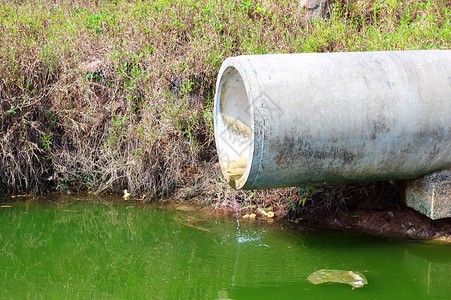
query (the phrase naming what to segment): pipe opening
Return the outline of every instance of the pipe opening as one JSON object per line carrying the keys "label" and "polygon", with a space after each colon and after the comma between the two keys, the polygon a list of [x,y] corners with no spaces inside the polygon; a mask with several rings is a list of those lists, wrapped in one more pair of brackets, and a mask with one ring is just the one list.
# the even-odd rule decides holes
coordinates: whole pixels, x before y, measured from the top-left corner
{"label": "pipe opening", "polygon": [[223,73],[220,81],[218,94],[219,100],[219,105],[217,105],[215,124],[216,135],[220,165],[225,177],[230,183],[241,178],[245,172],[247,165],[251,159],[253,134],[252,133],[253,122],[251,117],[252,109],[244,83],[238,71],[232,67],[228,67]]}

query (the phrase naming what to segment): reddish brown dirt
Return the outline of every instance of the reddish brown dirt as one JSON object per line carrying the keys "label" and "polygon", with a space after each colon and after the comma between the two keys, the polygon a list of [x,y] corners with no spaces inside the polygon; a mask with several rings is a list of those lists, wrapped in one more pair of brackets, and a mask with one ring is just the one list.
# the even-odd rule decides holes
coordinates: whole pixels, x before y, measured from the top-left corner
{"label": "reddish brown dirt", "polygon": [[[243,221],[271,221],[289,222],[300,228],[306,227],[315,228],[330,228],[338,230],[344,230],[359,231],[374,235],[418,239],[433,239],[451,242],[451,218],[436,220],[432,220],[405,205],[401,200],[403,196],[399,194],[400,189],[388,182],[378,182],[380,183],[358,184],[324,188],[324,191],[311,194],[308,198],[305,206],[299,205],[294,209],[290,205],[287,198],[296,199],[293,190],[287,189],[282,189],[277,193],[273,191],[260,198],[260,202],[249,203],[241,199],[236,202],[240,209],[239,216],[255,213],[256,219]],[[227,197],[208,212],[215,215],[236,217],[234,203]],[[275,212],[275,219],[269,219],[261,215],[258,211],[259,206]],[[236,193],[236,199],[241,198]]]}
{"label": "reddish brown dirt", "polygon": [[365,232],[376,235],[422,239],[436,239],[451,242],[451,218],[439,220],[432,220],[408,207],[399,207],[401,208],[382,210],[364,210],[357,208],[341,214],[324,216],[321,220],[301,219],[296,219],[294,222],[305,225],[331,228],[341,228]]}
{"label": "reddish brown dirt", "polygon": [[[300,229],[305,227],[314,228],[324,228],[349,231],[357,231],[379,236],[418,239],[438,240],[451,243],[451,218],[436,220],[432,220],[408,207],[401,207],[401,208],[382,210],[363,210],[358,208],[350,210],[346,213],[324,215],[320,218],[316,217],[315,218],[301,217],[294,219],[279,218],[271,219],[260,216],[257,212],[257,217],[255,221],[264,222],[286,222],[291,223]],[[235,210],[225,208],[207,210],[208,214],[212,214],[218,216],[235,218]],[[254,220],[246,220],[251,222]]]}

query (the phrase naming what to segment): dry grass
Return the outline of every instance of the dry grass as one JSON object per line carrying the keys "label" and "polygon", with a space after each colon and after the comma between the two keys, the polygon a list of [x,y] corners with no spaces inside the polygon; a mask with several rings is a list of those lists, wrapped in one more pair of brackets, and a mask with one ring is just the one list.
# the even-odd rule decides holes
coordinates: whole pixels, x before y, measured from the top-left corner
{"label": "dry grass", "polygon": [[[98,193],[119,192],[126,188],[136,197],[148,199],[173,195],[177,188],[190,187],[190,197],[217,200],[232,194],[219,175],[212,131],[212,101],[217,71],[225,57],[243,54],[449,48],[451,39],[450,4],[446,0],[424,1],[336,1],[330,10],[330,19],[308,22],[298,1],[180,1],[54,1],[1,1],[0,6],[0,112],[1,116],[0,147],[0,190],[2,194],[41,192],[52,190],[67,192],[85,190]],[[274,199],[271,205],[288,208],[291,202],[302,200],[305,195],[294,189],[243,193],[240,199],[244,206],[266,203],[264,199]],[[331,187],[328,197],[335,195]]]}

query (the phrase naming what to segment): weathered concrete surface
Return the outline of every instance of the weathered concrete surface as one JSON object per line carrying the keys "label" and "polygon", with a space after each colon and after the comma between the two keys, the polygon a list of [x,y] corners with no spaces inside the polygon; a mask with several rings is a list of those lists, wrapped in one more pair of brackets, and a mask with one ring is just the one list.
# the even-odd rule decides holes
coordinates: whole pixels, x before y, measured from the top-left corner
{"label": "weathered concrete surface", "polygon": [[431,173],[419,179],[407,181],[405,191],[406,205],[416,210],[434,220],[444,218],[451,218],[451,169]]}
{"label": "weathered concrete surface", "polygon": [[414,179],[429,173],[451,167],[451,50],[421,50],[417,51],[398,51],[335,53],[312,53],[257,55],[232,57],[225,60],[219,72],[216,88],[214,125],[216,144],[221,168],[228,182],[238,189],[256,189],[288,187],[292,186]]}

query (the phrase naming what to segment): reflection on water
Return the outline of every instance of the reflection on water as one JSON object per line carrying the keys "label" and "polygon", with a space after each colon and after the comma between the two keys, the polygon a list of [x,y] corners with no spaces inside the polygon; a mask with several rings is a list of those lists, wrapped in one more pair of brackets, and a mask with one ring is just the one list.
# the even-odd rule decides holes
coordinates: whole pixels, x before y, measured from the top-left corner
{"label": "reflection on water", "polygon": [[[0,299],[35,298],[128,298],[171,299],[322,299],[332,298],[363,299],[372,298],[385,299],[402,298],[406,299],[421,298],[446,299],[451,288],[448,278],[451,274],[451,250],[449,245],[430,245],[420,242],[374,238],[360,235],[318,231],[298,232],[252,224],[240,224],[239,229],[235,222],[219,219],[204,220],[200,226],[194,226],[186,220],[206,218],[191,212],[171,211],[138,205],[83,202],[58,203],[13,203],[11,208],[0,208]],[[306,279],[313,271],[324,268],[360,271],[368,278],[369,285],[354,291],[347,285],[312,285]]]}

